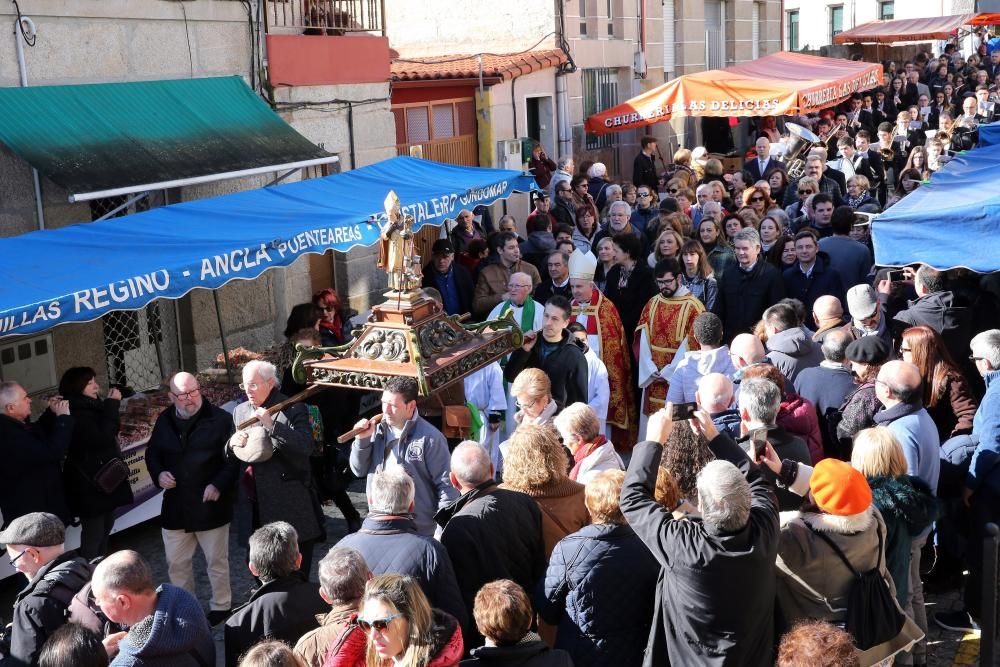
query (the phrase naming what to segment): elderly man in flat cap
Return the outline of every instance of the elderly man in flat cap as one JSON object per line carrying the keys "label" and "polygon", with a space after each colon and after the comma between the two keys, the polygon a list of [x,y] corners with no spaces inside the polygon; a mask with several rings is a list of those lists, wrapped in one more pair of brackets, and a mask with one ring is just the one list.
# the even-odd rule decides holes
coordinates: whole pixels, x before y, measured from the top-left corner
{"label": "elderly man in flat cap", "polygon": [[17,596],[14,603],[12,621],[4,635],[3,656],[0,665],[35,665],[46,639],[70,619],[72,598],[90,581],[93,567],[75,552],[65,550],[65,528],[61,520],[52,514],[35,511],[13,520],[0,535],[0,541],[6,548],[7,555],[16,570],[28,578],[28,584]]}

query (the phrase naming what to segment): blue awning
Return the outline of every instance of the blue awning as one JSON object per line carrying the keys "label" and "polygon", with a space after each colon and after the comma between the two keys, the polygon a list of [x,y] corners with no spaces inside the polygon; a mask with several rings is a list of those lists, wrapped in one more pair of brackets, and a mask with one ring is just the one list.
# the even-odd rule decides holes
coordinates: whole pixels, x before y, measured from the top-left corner
{"label": "blue awning", "polygon": [[253,279],[268,269],[288,265],[302,255],[370,245],[378,240],[379,226],[368,219],[383,212],[383,202],[390,189],[398,194],[405,213],[414,215],[417,228],[426,224],[439,225],[462,209],[488,203],[536,188],[532,177],[517,171],[454,166],[404,156],[337,175],[163,207],[134,215],[0,239],[0,286],[0,336],[37,333],[63,323],[91,321],[111,311],[137,309],[157,298],[178,298],[196,288],[217,288],[234,279]]}
{"label": "blue awning", "polygon": [[996,122],[986,125],[979,126],[979,147],[986,147],[998,144],[1000,144],[1000,122]]}
{"label": "blue awning", "polygon": [[980,272],[1000,271],[1000,241],[996,232],[1000,226],[1000,191],[993,186],[1000,171],[1000,145],[991,145],[962,153],[933,175],[929,181],[872,221],[872,233],[876,264],[884,266],[899,266],[919,262],[941,270],[964,267]]}

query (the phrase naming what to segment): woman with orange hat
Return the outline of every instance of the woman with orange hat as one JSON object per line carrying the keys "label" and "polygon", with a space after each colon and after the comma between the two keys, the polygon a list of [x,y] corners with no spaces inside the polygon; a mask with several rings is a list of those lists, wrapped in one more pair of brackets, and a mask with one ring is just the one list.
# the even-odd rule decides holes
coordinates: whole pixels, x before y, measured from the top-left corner
{"label": "woman with orange hat", "polygon": [[800,620],[815,619],[842,625],[847,618],[849,597],[858,577],[854,574],[877,570],[888,584],[895,612],[906,620],[895,637],[859,650],[860,665],[875,665],[899,652],[909,649],[922,635],[912,620],[905,616],[896,602],[893,582],[885,562],[886,525],[879,511],[872,503],[872,491],[864,475],[846,462],[830,458],[820,461],[814,468],[788,460],[781,461],[769,445],[763,462],[779,477],[779,484],[808,499],[799,511],[782,513],[776,572],[776,595],[783,622],[790,626]]}

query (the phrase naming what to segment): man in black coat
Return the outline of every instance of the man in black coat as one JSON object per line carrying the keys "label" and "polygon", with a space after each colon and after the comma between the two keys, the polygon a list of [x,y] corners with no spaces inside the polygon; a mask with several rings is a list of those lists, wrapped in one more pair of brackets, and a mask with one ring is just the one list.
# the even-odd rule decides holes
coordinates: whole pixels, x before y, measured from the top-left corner
{"label": "man in black coat", "polygon": [[[739,446],[726,435],[719,435],[708,414],[698,411],[693,422],[706,438],[717,460],[707,464],[698,477],[699,507],[703,519],[678,520],[655,500],[654,491],[663,449],[673,427],[669,413],[664,408],[650,416],[645,441],[635,446],[622,489],[621,509],[627,521],[663,567],[644,664],[680,667],[720,667],[724,665],[773,666],[775,567],[779,535],[779,510],[773,488]],[[739,604],[732,604],[733,584],[739,581]]]}
{"label": "man in black coat", "polygon": [[262,582],[262,586],[253,592],[247,603],[236,609],[225,625],[225,667],[236,667],[242,655],[261,639],[274,639],[293,645],[306,633],[318,627],[317,616],[327,613],[329,607],[321,597],[317,586],[304,580],[297,572],[303,556],[299,553],[296,532],[290,524],[278,521],[261,527],[250,537],[249,568],[252,574]]}
{"label": "man in black coat", "polygon": [[48,637],[70,620],[74,597],[90,580],[94,568],[74,551],[64,551],[65,529],[61,519],[50,513],[36,512],[24,515],[8,523],[0,538],[15,569],[29,579],[27,586],[18,593],[14,601],[10,628],[4,645],[0,647],[0,665],[21,667],[38,664],[38,657]]}
{"label": "man in black coat", "polygon": [[940,334],[953,359],[958,360],[961,366],[966,367],[961,361],[969,357],[966,353],[972,337],[971,327],[972,315],[971,310],[955,298],[955,293],[946,289],[945,274],[923,264],[917,271],[914,277],[914,288],[918,298],[908,302],[908,308],[897,313],[893,320],[894,339],[898,340],[901,336],[902,331],[909,327],[921,325],[928,326]]}
{"label": "man in black coat", "polygon": [[761,247],[759,234],[752,228],[746,228],[734,235],[734,244],[738,267],[725,272],[719,282],[717,299],[713,310],[722,320],[727,343],[739,334],[749,332],[762,315],[764,310],[785,297],[785,290],[781,275],[776,268],[760,256]]}
{"label": "man in black coat", "polygon": [[[494,470],[487,452],[478,443],[466,442],[457,446],[451,457],[451,482],[463,495],[435,514],[435,520],[444,528],[440,538],[451,559],[466,610],[473,609],[475,596],[485,583],[502,579],[512,580],[526,590],[532,590],[545,573],[546,563],[541,528],[541,513],[535,500],[520,492],[499,488],[494,479]],[[473,637],[466,636],[466,649],[481,645],[483,640],[477,631]]]}
{"label": "man in black coat", "polygon": [[411,517],[414,507],[415,488],[412,478],[400,466],[393,466],[374,474],[370,488],[368,517],[364,520],[360,531],[346,536],[338,543],[338,547],[350,547],[361,553],[373,575],[396,573],[412,576],[418,581],[431,606],[446,612],[458,620],[466,636],[470,636],[467,609],[458,586],[455,572],[446,547],[431,537],[419,534]]}
{"label": "man in black coat", "polygon": [[161,413],[154,426],[146,451],[146,462],[153,484],[164,490],[161,514],[161,529],[171,583],[195,594],[192,560],[196,547],[200,545],[205,556],[208,576],[212,589],[209,619],[210,626],[220,623],[229,615],[232,605],[229,565],[229,532],[239,468],[235,461],[227,461],[224,455],[225,447],[233,431],[232,419],[228,413],[203,399],[197,379],[191,373],[179,372],[169,381],[169,395],[172,405]]}
{"label": "man in black coat", "polygon": [[641,150],[634,160],[632,182],[637,188],[641,186],[646,186],[650,188],[653,193],[657,192],[658,186],[658,181],[657,172],[655,164],[655,157],[657,150],[657,141],[655,137],[647,135],[641,139]]}
{"label": "man in black coat", "polygon": [[526,368],[539,368],[547,374],[551,382],[551,396],[561,408],[576,402],[587,403],[589,398],[588,383],[589,372],[586,357],[573,336],[566,331],[571,313],[571,302],[563,296],[553,296],[545,305],[542,328],[538,335],[526,337],[521,349],[512,352],[503,372],[506,382],[513,383],[519,373]]}
{"label": "man in black coat", "polygon": [[437,239],[432,246],[432,259],[423,269],[422,288],[433,287],[441,293],[443,306],[447,315],[459,315],[471,312],[471,308],[474,286],[471,275],[465,267],[454,262],[455,254],[451,241],[447,239]]}
{"label": "man in black coat", "polygon": [[71,519],[65,501],[62,469],[61,465],[71,441],[73,424],[68,401],[56,398],[49,400],[49,407],[36,424],[30,423],[31,399],[17,382],[0,382],[0,460],[4,461],[0,469],[0,511],[5,525],[19,517],[32,512],[47,512],[55,515],[65,522]]}
{"label": "man in black coat", "polygon": [[843,303],[846,293],[846,289],[841,282],[839,274],[829,267],[829,256],[819,252],[817,236],[812,229],[803,229],[794,236],[796,264],[783,271],[783,278],[786,296],[800,300],[805,307],[807,312],[811,313],[815,302],[819,297],[826,295],[836,296]]}

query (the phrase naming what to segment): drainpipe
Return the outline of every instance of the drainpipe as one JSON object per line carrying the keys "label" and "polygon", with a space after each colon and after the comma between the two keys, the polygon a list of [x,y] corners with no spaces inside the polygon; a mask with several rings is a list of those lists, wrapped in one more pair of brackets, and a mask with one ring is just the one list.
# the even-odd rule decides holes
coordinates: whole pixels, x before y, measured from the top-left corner
{"label": "drainpipe", "polygon": [[[14,25],[14,34],[20,78],[20,84],[23,88],[28,86],[27,75],[27,69],[23,47],[23,39],[34,39],[37,33],[35,25],[31,18],[24,16],[19,16]],[[39,174],[36,168],[32,167],[32,173],[35,198],[37,222],[39,230],[45,230],[45,224]],[[22,39],[22,30],[24,34]]]}

